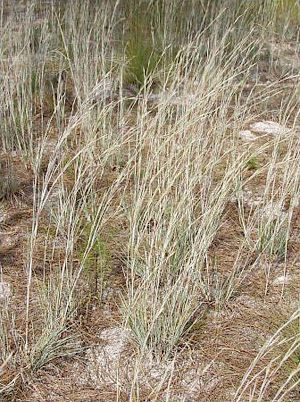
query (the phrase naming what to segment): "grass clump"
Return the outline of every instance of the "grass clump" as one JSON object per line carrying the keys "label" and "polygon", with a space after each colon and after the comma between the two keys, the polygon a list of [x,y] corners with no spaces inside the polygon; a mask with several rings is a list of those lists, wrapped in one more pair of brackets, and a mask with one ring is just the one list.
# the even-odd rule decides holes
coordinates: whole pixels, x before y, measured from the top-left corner
{"label": "grass clump", "polygon": [[129,86],[137,92],[144,87],[148,80],[152,81],[152,86],[156,80],[154,76],[158,69],[161,56],[157,54],[153,47],[151,43],[147,43],[140,39],[136,41],[132,40],[127,43],[126,50],[126,54],[128,61],[125,69],[124,84],[126,87]]}
{"label": "grass clump", "polygon": [[288,227],[286,223],[278,222],[278,219],[276,223],[276,221],[262,223],[259,229],[259,239],[257,249],[257,253],[266,255],[267,257],[276,256],[280,260],[284,259],[286,249],[286,245],[288,240]]}

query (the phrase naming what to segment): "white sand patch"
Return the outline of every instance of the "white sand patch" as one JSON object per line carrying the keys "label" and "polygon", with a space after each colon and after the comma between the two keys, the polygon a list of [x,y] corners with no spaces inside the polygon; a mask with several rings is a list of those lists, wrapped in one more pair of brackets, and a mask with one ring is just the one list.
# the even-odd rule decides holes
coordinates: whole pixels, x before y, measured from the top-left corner
{"label": "white sand patch", "polygon": [[119,375],[119,370],[124,368],[125,363],[120,357],[125,348],[128,337],[128,330],[121,327],[110,327],[101,332],[100,338],[103,343],[96,347],[88,350],[86,355],[86,359],[88,363],[86,369],[86,374],[89,380],[93,382],[96,387],[101,386],[101,384],[109,384],[117,386]]}
{"label": "white sand patch", "polygon": [[148,98],[149,101],[155,104],[161,103],[164,104],[176,106],[191,106],[196,105],[199,100],[201,97],[196,93],[182,92],[184,93],[169,92],[165,91],[160,93],[154,94],[150,94]]}
{"label": "white sand patch", "polygon": [[254,132],[261,133],[274,135],[278,135],[287,134],[291,132],[291,129],[288,128],[275,122],[269,121],[260,121],[262,122],[258,122],[251,124],[250,129]]}
{"label": "white sand patch", "polygon": [[242,140],[249,141],[253,141],[257,139],[258,137],[255,135],[249,130],[243,130],[239,132],[239,136]]}
{"label": "white sand patch", "polygon": [[282,203],[280,202],[269,202],[263,209],[262,207],[262,211],[261,211],[264,216],[270,220],[273,220],[277,218],[281,218],[284,219],[287,215],[287,214],[283,209]]}
{"label": "white sand patch", "polygon": [[[130,331],[120,327],[112,327],[104,330],[100,335],[102,343],[98,346],[90,349],[86,353],[84,373],[76,378],[77,383],[91,386],[98,389],[108,386],[116,391],[121,388],[127,387],[132,381],[136,381],[139,386],[146,389],[160,389],[169,383],[170,387],[164,396],[168,396],[173,398],[180,385],[182,400],[192,400],[197,397],[198,393],[203,389],[207,390],[215,388],[220,380],[219,375],[212,376],[217,366],[213,360],[209,365],[201,363],[202,356],[194,353],[192,361],[188,356],[180,359],[180,363],[173,360],[161,361],[157,361],[151,353],[142,358],[138,355],[132,356],[126,355],[126,349],[129,345],[129,339]],[[195,365],[195,358],[197,362]]]}
{"label": "white sand patch", "polygon": [[274,286],[275,285],[279,285],[288,284],[290,283],[292,278],[288,275],[283,275],[278,277],[273,281]]}
{"label": "white sand patch", "polygon": [[245,190],[243,193],[243,199],[244,203],[245,203],[252,207],[260,206],[263,202],[263,196],[260,195],[256,193],[252,193],[254,192],[250,190]]}
{"label": "white sand patch", "polygon": [[9,283],[2,281],[4,282],[0,282],[0,301],[4,301],[8,300],[8,299],[11,294],[11,287]]}

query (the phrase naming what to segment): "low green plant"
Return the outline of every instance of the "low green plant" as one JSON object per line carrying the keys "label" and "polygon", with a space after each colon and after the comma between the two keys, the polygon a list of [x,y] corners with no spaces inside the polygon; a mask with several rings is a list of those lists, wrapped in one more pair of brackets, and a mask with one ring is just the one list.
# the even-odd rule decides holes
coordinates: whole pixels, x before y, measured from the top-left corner
{"label": "low green plant", "polygon": [[[107,285],[107,278],[110,271],[110,256],[105,241],[99,235],[93,245],[89,253],[88,257],[84,259],[84,263],[83,272],[87,277],[90,290],[90,294],[101,299],[103,292]],[[77,253],[79,259],[81,263],[83,259],[83,256],[85,252],[92,228],[92,224],[88,223],[82,232]]]}
{"label": "low green plant", "polygon": [[142,38],[138,38],[129,40],[126,46],[126,55],[128,62],[125,71],[124,84],[127,86],[132,86],[137,91],[142,88],[145,84],[148,77],[153,77],[153,76],[157,70],[161,56],[157,52],[149,41],[145,40]]}
{"label": "low green plant", "polygon": [[254,158],[250,158],[246,163],[245,167],[250,170],[255,170],[259,168],[260,166],[259,162],[258,162],[257,158],[253,157]]}
{"label": "low green plant", "polygon": [[31,74],[31,90],[32,94],[38,93],[37,92],[39,89],[39,87],[37,71],[33,70]]}

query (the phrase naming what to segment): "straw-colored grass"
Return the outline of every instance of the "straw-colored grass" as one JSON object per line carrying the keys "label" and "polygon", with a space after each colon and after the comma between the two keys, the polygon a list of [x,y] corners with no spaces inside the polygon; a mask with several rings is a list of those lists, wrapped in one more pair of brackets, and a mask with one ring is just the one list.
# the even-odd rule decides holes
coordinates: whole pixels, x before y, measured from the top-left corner
{"label": "straw-colored grass", "polygon": [[[198,1],[138,0],[48,2],[1,2],[0,95],[1,156],[0,175],[1,272],[0,283],[0,392],[6,400],[45,400],[64,395],[67,400],[89,399],[143,401],[226,400],[273,401],[296,400],[299,393],[299,311],[297,287],[299,283],[299,218],[298,214],[300,181],[299,106],[299,9],[297,1]],[[264,133],[252,127],[257,122],[271,121],[278,133]]]}

